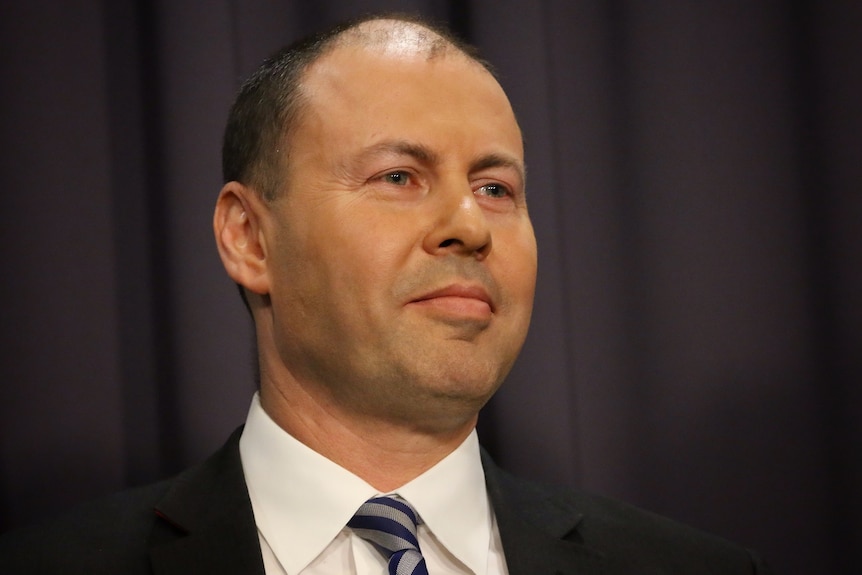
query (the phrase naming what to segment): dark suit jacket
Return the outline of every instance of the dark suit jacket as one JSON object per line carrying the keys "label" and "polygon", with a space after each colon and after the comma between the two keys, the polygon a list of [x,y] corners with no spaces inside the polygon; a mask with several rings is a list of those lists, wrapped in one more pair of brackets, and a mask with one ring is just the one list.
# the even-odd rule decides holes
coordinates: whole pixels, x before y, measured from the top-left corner
{"label": "dark suit jacket", "polygon": [[[175,575],[203,574],[210,575],[264,575],[256,527],[240,461],[239,430],[210,459],[171,480],[126,492],[86,505],[48,524],[7,534],[0,539],[0,573],[4,575],[43,574],[119,575],[138,574]],[[487,485],[498,522],[510,575],[567,574],[577,575],[618,574],[744,574],[768,572],[755,556],[739,546],[612,500],[552,489],[519,480],[503,472],[483,453]]]}

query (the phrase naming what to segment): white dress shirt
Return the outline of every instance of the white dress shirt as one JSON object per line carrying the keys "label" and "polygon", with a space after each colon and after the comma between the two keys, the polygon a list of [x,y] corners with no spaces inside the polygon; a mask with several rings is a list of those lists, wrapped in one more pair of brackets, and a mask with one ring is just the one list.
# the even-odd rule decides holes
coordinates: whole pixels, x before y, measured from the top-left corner
{"label": "white dress shirt", "polygon": [[[259,396],[255,393],[240,442],[240,454],[257,526],[267,575],[379,575],[387,573],[386,560],[372,545],[354,534],[345,525],[363,502],[381,493],[357,476],[304,445],[280,428],[260,406]],[[418,528],[418,538],[430,575],[456,574],[507,575],[498,528],[487,495],[475,429],[456,450],[429,470],[393,492],[410,502],[424,522]]]}

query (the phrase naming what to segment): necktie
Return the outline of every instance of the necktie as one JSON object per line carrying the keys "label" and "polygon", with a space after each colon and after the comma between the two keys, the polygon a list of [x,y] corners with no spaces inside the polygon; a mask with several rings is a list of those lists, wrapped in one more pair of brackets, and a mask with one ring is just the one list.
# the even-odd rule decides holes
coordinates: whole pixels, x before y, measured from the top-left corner
{"label": "necktie", "polygon": [[420,552],[417,536],[417,526],[421,521],[414,509],[405,500],[392,496],[373,498],[364,503],[348,523],[356,534],[371,543],[388,558],[389,575],[428,575],[426,564]]}

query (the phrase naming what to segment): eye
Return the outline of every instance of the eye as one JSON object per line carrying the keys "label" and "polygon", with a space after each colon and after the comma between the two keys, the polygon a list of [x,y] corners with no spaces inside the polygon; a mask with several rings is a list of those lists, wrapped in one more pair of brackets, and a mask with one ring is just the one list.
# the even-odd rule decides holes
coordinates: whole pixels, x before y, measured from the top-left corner
{"label": "eye", "polygon": [[503,198],[511,194],[509,190],[505,185],[495,183],[486,184],[478,188],[476,193],[492,198]]}
{"label": "eye", "polygon": [[385,182],[398,186],[405,186],[409,183],[410,179],[410,174],[405,171],[393,171],[383,175],[382,178]]}

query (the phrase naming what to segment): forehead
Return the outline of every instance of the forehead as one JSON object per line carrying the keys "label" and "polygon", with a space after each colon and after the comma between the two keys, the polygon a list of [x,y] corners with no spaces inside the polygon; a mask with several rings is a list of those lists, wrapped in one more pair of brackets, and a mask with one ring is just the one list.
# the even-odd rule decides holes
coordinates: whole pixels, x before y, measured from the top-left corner
{"label": "forehead", "polygon": [[494,139],[522,154],[519,129],[508,99],[494,77],[480,64],[454,49],[429,51],[414,39],[408,37],[378,46],[353,43],[339,45],[312,65],[306,72],[302,85],[307,121],[299,120],[311,128],[339,132],[344,139],[352,132],[364,132],[366,138],[378,132],[395,131],[402,133],[389,135],[407,136],[411,130],[449,130],[452,137],[471,135],[473,139]]}

